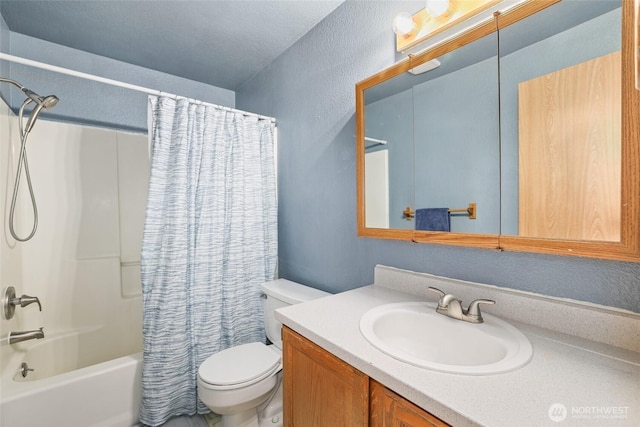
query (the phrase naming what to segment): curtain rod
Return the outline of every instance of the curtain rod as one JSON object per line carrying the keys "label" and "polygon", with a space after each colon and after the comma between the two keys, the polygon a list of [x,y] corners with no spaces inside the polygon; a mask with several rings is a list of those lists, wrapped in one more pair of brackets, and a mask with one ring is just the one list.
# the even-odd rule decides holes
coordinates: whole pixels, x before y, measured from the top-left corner
{"label": "curtain rod", "polygon": [[169,93],[123,82],[90,74],[69,69],[48,64],[16,56],[0,52],[0,58],[12,62],[33,67],[90,80],[114,86],[128,89],[152,95],[157,95],[170,97],[175,99],[179,98],[183,98],[200,103],[213,106],[223,110],[256,117],[260,119],[270,120],[272,122],[276,122],[275,118],[261,115],[223,106]]}

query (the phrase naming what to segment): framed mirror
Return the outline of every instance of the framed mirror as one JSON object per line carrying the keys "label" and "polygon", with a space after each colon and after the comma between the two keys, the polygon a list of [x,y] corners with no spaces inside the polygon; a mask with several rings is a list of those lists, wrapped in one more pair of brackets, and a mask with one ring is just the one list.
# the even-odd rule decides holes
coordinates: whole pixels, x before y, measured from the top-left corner
{"label": "framed mirror", "polygon": [[[362,236],[479,247],[640,261],[640,205],[639,97],[634,85],[634,0],[605,0],[589,2],[548,0],[528,1],[495,15],[495,19],[475,27],[457,37],[399,63],[356,84],[358,235]],[[448,229],[424,227],[424,211],[442,212],[448,212]],[[386,160],[386,175],[381,179],[375,170],[384,169],[385,160],[371,166],[365,159],[373,153]],[[377,205],[367,204],[371,193],[386,194]],[[370,221],[380,207],[386,208],[381,222]]]}

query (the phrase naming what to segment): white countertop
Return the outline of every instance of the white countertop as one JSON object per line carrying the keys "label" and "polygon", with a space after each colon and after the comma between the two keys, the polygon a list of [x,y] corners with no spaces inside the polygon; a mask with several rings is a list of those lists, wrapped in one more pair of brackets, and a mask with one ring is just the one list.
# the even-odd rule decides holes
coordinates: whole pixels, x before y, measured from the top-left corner
{"label": "white countertop", "polygon": [[[565,426],[569,427],[606,426],[620,427],[640,425],[640,353],[544,329],[507,319],[527,336],[533,347],[533,358],[527,365],[513,372],[482,376],[472,376],[443,373],[413,366],[386,355],[368,343],[359,332],[359,320],[371,308],[387,303],[426,300],[410,294],[380,286],[373,285],[277,310],[276,317],[282,323],[422,408],[454,426]],[[563,404],[567,411],[566,419],[554,423],[548,413],[554,404]]]}

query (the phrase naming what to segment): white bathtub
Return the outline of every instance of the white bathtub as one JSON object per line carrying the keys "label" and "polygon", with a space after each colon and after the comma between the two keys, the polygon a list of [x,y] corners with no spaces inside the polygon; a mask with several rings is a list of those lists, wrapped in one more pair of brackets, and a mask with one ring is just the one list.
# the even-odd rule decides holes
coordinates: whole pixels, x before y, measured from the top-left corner
{"label": "white bathtub", "polygon": [[[125,346],[108,342],[100,329],[90,330],[53,335],[42,340],[2,346],[2,372],[0,394],[0,427],[128,427],[138,423],[141,383],[142,353],[121,356],[118,352],[126,351]],[[26,362],[32,370],[24,379],[20,373],[21,362]],[[138,352],[141,348],[141,344],[135,346]]]}

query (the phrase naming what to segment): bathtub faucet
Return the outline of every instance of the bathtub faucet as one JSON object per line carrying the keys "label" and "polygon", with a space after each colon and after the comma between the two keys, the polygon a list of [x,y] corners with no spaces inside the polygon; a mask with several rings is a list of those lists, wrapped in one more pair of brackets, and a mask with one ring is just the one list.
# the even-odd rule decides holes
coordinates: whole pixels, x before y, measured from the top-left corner
{"label": "bathtub faucet", "polygon": [[14,316],[15,308],[16,306],[25,307],[33,303],[37,303],[40,311],[42,311],[42,307],[39,298],[26,295],[22,295],[21,297],[16,297],[15,287],[9,286],[5,291],[4,297],[2,302],[4,313],[6,319],[10,319]]}
{"label": "bathtub faucet", "polygon": [[44,338],[43,326],[37,330],[27,331],[10,332],[8,336],[9,344],[12,344],[33,339],[40,339]]}

